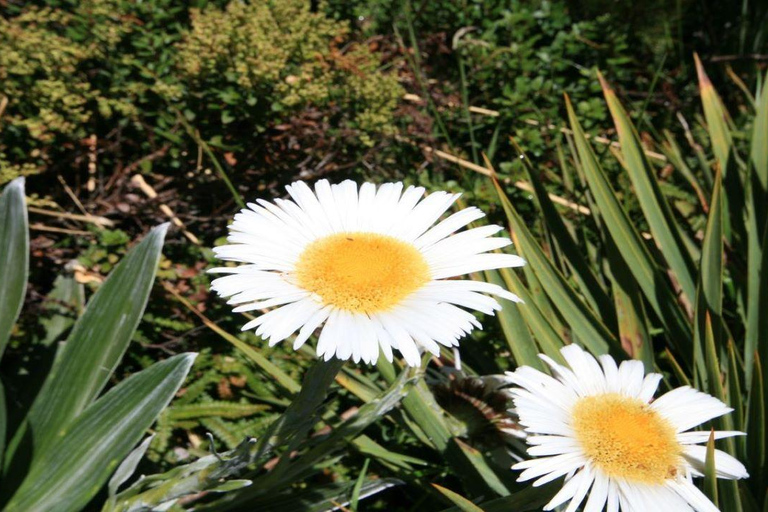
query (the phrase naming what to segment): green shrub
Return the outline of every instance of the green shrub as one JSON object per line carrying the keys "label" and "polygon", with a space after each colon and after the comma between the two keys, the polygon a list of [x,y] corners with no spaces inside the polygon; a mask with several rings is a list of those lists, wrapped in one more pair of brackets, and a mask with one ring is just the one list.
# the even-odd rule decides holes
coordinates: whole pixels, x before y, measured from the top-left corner
{"label": "green shrub", "polygon": [[268,123],[309,107],[320,109],[331,124],[342,130],[348,128],[359,129],[361,142],[371,146],[373,135],[380,133],[391,134],[394,129],[392,115],[402,91],[395,77],[381,73],[377,56],[366,48],[352,44],[349,50],[342,52],[338,46],[350,36],[346,25],[310,11],[309,3],[299,0],[291,0],[277,3],[257,2],[250,4],[232,2],[223,10],[212,7],[202,11],[191,10],[192,26],[179,45],[179,69],[192,97],[210,110],[220,109],[222,125],[245,120],[262,130]]}

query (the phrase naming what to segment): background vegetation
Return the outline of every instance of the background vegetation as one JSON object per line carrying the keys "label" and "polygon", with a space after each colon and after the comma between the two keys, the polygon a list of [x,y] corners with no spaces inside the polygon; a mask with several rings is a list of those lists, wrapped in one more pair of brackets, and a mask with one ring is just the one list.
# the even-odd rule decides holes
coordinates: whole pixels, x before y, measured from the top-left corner
{"label": "background vegetation", "polygon": [[[705,487],[725,510],[763,510],[767,505],[765,424],[766,310],[766,200],[768,196],[768,7],[757,1],[424,1],[413,0],[196,2],[106,0],[21,2],[0,0],[0,187],[25,175],[29,233],[29,281],[15,286],[24,302],[18,321],[0,316],[0,341],[8,337],[0,368],[7,412],[4,476],[14,467],[15,479],[3,478],[2,506],[21,507],[34,480],[38,455],[25,452],[18,433],[47,399],[44,384],[59,346],[72,347],[107,276],[153,243],[160,266],[134,271],[146,276],[147,307],[135,313],[138,326],[119,340],[106,380],[68,413],[74,420],[135,377],[189,361],[186,352],[199,352],[174,400],[161,412],[129,465],[99,475],[92,493],[81,497],[88,509],[131,510],[162,505],[216,509],[325,510],[340,505],[352,510],[443,510],[452,504],[474,511],[461,495],[487,509],[539,509],[548,491],[533,493],[516,483],[509,466],[522,451],[493,376],[521,364],[539,365],[533,355],[575,340],[593,351],[640,358],[673,386],[690,383],[725,400],[737,411],[719,429],[747,429],[750,435],[725,447],[747,463],[751,480]],[[318,177],[393,180],[464,192],[463,201],[483,207],[491,220],[508,226],[530,265],[520,272],[475,276],[502,283],[527,300],[524,308],[507,305],[498,319],[484,318],[485,331],[463,341],[461,370],[449,352],[414,374],[382,363],[375,368],[344,364],[327,399],[300,391],[302,379],[332,380],[333,371],[313,369],[311,348],[294,355],[289,345],[270,348],[249,333],[239,333],[242,319],[209,294],[206,269],[232,215],[243,201],[282,196],[285,182]],[[164,246],[150,228],[171,220]]]}

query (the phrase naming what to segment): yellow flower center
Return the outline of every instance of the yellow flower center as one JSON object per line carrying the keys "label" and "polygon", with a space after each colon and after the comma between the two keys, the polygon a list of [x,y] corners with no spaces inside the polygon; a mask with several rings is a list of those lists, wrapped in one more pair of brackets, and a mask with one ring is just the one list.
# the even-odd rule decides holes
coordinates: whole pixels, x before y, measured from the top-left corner
{"label": "yellow flower center", "polygon": [[325,304],[329,304],[345,310],[360,313],[373,313],[390,309],[426,283],[430,278],[428,265],[421,253],[410,244],[386,235],[360,232],[334,234],[317,240],[308,245],[299,257],[295,273],[298,286],[319,295]]}
{"label": "yellow flower center", "polygon": [[574,406],[572,420],[577,439],[588,458],[610,477],[617,477],[640,483],[657,484],[675,476],[682,448],[676,439],[674,427],[641,400],[611,393],[580,398]]}

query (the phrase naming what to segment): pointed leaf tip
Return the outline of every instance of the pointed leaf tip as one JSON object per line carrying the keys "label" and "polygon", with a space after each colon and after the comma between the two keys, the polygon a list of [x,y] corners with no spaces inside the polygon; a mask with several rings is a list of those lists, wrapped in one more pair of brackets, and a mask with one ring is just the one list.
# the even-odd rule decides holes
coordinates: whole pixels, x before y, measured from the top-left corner
{"label": "pointed leaf tip", "polygon": [[602,89],[603,89],[604,93],[604,94],[608,94],[609,92],[613,92],[611,87],[607,80],[604,77],[602,73],[598,70],[597,69],[596,73]]}
{"label": "pointed leaf tip", "polygon": [[705,71],[702,63],[697,53],[694,53],[694,57],[695,65],[697,72],[698,79],[700,84],[700,88],[708,87],[712,87],[712,84],[707,75]]}

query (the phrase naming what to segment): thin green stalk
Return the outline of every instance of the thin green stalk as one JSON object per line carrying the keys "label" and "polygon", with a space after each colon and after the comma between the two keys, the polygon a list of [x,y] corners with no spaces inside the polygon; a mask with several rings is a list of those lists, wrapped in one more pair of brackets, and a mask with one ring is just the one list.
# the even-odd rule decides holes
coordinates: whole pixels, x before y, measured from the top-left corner
{"label": "thin green stalk", "polygon": [[188,133],[193,139],[203,150],[206,155],[211,161],[219,176],[224,182],[231,193],[234,200],[240,208],[245,208],[245,203],[242,197],[236,189],[220,163],[211,150],[208,144],[202,139],[197,131],[186,119],[181,112],[174,108],[176,112],[177,117]]}
{"label": "thin green stalk", "polygon": [[461,55],[457,50],[457,57],[459,66],[461,91],[463,108],[468,127],[471,144],[471,149],[473,161],[475,164],[479,164],[475,134],[471,114],[469,110],[469,98],[467,85],[465,64]]}

